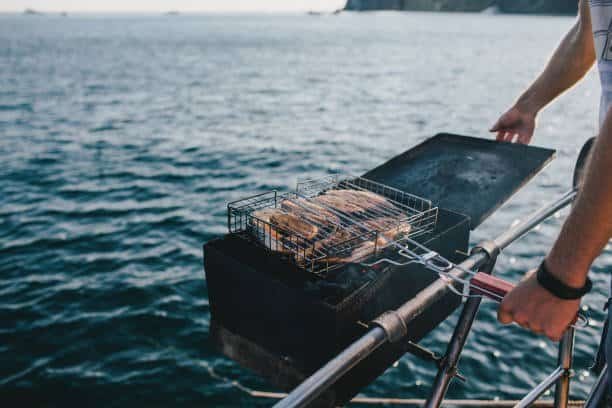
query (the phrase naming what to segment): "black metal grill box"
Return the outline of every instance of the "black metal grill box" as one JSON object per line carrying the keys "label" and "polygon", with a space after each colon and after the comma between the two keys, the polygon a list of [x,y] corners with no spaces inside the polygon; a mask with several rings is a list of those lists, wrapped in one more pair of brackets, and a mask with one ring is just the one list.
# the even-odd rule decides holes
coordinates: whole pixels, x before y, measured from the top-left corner
{"label": "black metal grill box", "polygon": [[[293,388],[366,331],[368,322],[388,310],[394,309],[413,297],[439,277],[419,265],[367,268],[350,263],[324,279],[313,277],[282,256],[277,256],[261,246],[230,233],[204,244],[204,263],[211,314],[210,339],[222,353],[265,378],[273,385],[285,389]],[[554,156],[554,150],[449,134],[439,134],[366,173],[363,177],[430,200],[438,206],[437,222],[433,231],[420,238],[421,242],[453,262],[461,262],[468,252],[470,233],[545,166]],[[409,337],[407,341],[385,345],[341,378],[323,400],[330,406],[344,404],[411,348],[409,341],[416,342],[434,329],[460,305],[461,299],[450,292],[408,326]]]}

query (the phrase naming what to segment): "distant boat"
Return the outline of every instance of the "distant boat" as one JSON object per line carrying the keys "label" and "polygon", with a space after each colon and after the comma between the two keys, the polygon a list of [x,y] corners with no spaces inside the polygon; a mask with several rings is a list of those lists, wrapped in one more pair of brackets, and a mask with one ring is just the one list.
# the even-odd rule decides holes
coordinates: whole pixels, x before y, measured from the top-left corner
{"label": "distant boat", "polygon": [[41,15],[44,14],[33,9],[28,8],[23,11],[24,15]]}
{"label": "distant boat", "polygon": [[312,11],[308,11],[308,13],[306,14],[313,16],[320,16],[324,14],[322,12]]}
{"label": "distant boat", "polygon": [[65,12],[61,12],[60,15],[60,16],[65,17],[69,16],[68,15],[68,13],[64,11]]}
{"label": "distant boat", "polygon": [[171,10],[173,11],[169,11],[165,13],[166,15],[171,16],[176,16],[180,14],[180,12],[175,10]]}

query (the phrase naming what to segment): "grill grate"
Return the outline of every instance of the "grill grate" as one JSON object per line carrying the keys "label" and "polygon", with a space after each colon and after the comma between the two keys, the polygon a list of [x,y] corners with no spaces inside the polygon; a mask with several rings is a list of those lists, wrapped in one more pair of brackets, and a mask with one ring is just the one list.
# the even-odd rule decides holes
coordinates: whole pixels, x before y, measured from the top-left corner
{"label": "grill grate", "polygon": [[[342,178],[338,176],[329,176],[321,179],[298,182],[295,192],[281,193],[271,191],[228,204],[228,230],[260,244],[269,250],[290,255],[300,268],[320,276],[349,262],[360,262],[378,253],[398,240],[409,238],[413,239],[434,230],[439,210],[429,201],[376,182],[358,177]],[[352,201],[349,194],[359,194],[362,199],[366,195],[370,201]],[[280,220],[284,218],[299,221],[291,228]],[[345,202],[332,201],[333,194],[344,194]]]}

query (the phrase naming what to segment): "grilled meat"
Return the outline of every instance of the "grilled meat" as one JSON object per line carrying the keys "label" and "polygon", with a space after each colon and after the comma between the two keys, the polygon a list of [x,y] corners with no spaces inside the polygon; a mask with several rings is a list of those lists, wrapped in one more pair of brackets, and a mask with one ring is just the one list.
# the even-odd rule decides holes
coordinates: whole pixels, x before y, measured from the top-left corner
{"label": "grilled meat", "polygon": [[409,234],[411,230],[411,226],[407,222],[391,217],[385,217],[364,221],[363,224],[369,229],[379,231],[379,241],[382,237],[385,241],[392,241],[403,235]]}
{"label": "grilled meat", "polygon": [[317,236],[319,229],[318,227],[299,217],[299,214],[284,213],[278,210],[278,213],[271,216],[270,219],[271,224],[275,225],[284,230],[296,233],[296,234],[309,240],[311,240]]}
{"label": "grilled meat", "polygon": [[337,246],[349,240],[354,236],[351,232],[344,229],[339,229],[334,232],[326,236],[326,237],[315,242],[315,249],[329,249]]}
{"label": "grilled meat", "polygon": [[343,213],[355,213],[363,211],[363,207],[360,205],[347,200],[346,198],[339,194],[328,194],[326,193],[315,197],[312,199],[315,203],[320,204],[327,207],[332,208]]}
{"label": "grilled meat", "polygon": [[325,207],[303,198],[296,198],[294,199],[286,199],[281,202],[281,208],[290,213],[298,215],[323,229],[328,229],[335,230],[339,222],[339,218]]}
{"label": "grilled meat", "polygon": [[[361,211],[367,211],[377,207],[384,208],[394,208],[394,206],[384,197],[369,191],[353,190],[337,190],[329,190],[324,194],[327,196],[337,198],[349,203],[354,206],[360,208]],[[396,212],[397,208],[395,208]]]}
{"label": "grilled meat", "polygon": [[[298,197],[284,200],[280,203],[280,208],[267,208],[253,212],[253,216],[268,223],[257,227],[263,240],[270,240],[272,249],[277,248],[283,252],[293,252],[305,261],[315,258],[329,256],[323,260],[332,263],[356,262],[373,254],[376,249],[384,248],[392,241],[410,232],[411,226],[405,222],[403,211],[386,198],[368,191],[352,190],[329,190],[318,196],[311,198],[302,198]],[[290,239],[290,235],[297,235],[305,239],[298,242]],[[378,234],[371,233],[378,230]]]}
{"label": "grilled meat", "polygon": [[283,245],[284,234],[272,224],[272,217],[278,214],[279,210],[275,208],[265,208],[253,212],[252,214],[253,218],[250,219],[250,226],[255,232],[258,239],[275,251],[280,252],[290,252],[290,250]]}
{"label": "grilled meat", "polygon": [[342,190],[333,189],[327,191],[323,194],[314,198],[315,201],[339,210],[345,213],[353,213],[366,212],[376,210],[386,215],[401,214],[401,210],[384,197],[369,191],[353,190],[346,189]]}
{"label": "grilled meat", "polygon": [[[270,224],[270,230],[263,233],[270,234],[272,239],[280,239],[284,235],[283,232],[288,233],[293,233],[309,240],[313,239],[318,233],[318,227],[301,218],[299,213],[288,213],[278,208],[266,208],[252,212],[252,214],[255,218]],[[254,225],[259,229],[267,227],[264,225]],[[257,220],[253,220],[253,224],[257,224]]]}
{"label": "grilled meat", "polygon": [[378,231],[376,239],[372,235],[372,239],[366,241],[354,247],[350,253],[339,256],[330,256],[327,260],[331,263],[341,263],[356,262],[372,255],[375,250],[379,250],[388,246],[393,241],[401,236],[409,233],[411,229],[410,225],[404,222],[398,222],[397,219],[386,217],[365,221],[362,225],[372,231]]}
{"label": "grilled meat", "polygon": [[374,254],[376,247],[374,240],[369,240],[365,241],[354,248],[348,255],[344,256],[331,256],[326,259],[329,263],[344,263],[357,262],[366,258]]}

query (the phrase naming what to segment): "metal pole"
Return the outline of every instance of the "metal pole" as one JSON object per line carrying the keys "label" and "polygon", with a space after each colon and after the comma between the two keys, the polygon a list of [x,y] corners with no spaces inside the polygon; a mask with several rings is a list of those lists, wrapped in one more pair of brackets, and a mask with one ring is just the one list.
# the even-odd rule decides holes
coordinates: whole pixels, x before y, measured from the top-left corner
{"label": "metal pole", "polygon": [[342,376],[364,358],[375,350],[387,340],[385,331],[379,327],[375,327],[350,346],[320,369],[295,389],[285,398],[273,406],[277,408],[286,407],[302,407],[306,406],[313,401]]}
{"label": "metal pole", "polygon": [[539,384],[522,399],[514,408],[525,408],[530,406],[547,390],[554,385],[556,381],[563,377],[565,370],[561,367],[557,367],[544,381]]}
{"label": "metal pole", "polygon": [[457,363],[466,341],[481,302],[481,298],[472,298],[467,301],[464,307],[443,361],[445,362],[438,372],[429,398],[424,406],[428,408],[439,408],[443,401],[451,381],[456,373],[457,367]]}
{"label": "metal pole", "polygon": [[[482,298],[478,297],[469,299],[464,306],[461,315],[453,333],[452,338],[447,348],[442,367],[439,370],[435,379],[430,396],[425,405],[428,408],[436,408],[440,407],[448,390],[451,380],[456,374],[458,361],[463,350],[472,326],[480,306]],[[496,258],[489,261],[481,271],[490,274],[494,267]]]}
{"label": "metal pole", "polygon": [[536,211],[530,218],[514,228],[509,229],[494,240],[498,247],[502,249],[518,239],[528,232],[544,220],[565,207],[573,201],[577,194],[578,190],[575,188],[567,192],[556,201]]}
{"label": "metal pole", "polygon": [[[558,380],[555,389],[554,407],[558,408],[568,408],[570,382],[572,371],[573,354],[575,334],[575,329],[570,326],[563,336],[559,344],[558,359],[559,367],[563,369],[563,374]],[[584,145],[581,150],[575,167],[573,180],[574,194],[577,195],[583,176],[590,153],[595,142],[595,138],[590,138]]]}
{"label": "metal pole", "polygon": [[[375,327],[316,372],[288,395],[285,399],[276,404],[274,408],[304,407],[319,396],[336,381],[362,360],[383,344],[389,340],[387,331],[379,327]],[[401,330],[400,326],[405,326],[448,292],[447,283],[439,278],[394,312],[398,328],[393,327],[393,331]],[[564,194],[561,198],[538,211],[525,221],[503,233],[494,241],[500,250],[506,247],[547,218],[570,203],[576,195],[576,188]],[[465,270],[472,270],[481,267],[489,260],[489,256],[484,252],[476,252],[448,273],[462,278],[466,274]]]}
{"label": "metal pole", "polygon": [[558,380],[555,389],[555,408],[567,408],[569,399],[569,392],[573,355],[575,331],[574,327],[570,327],[564,334],[559,344],[558,364],[561,369],[563,369],[563,375]]}
{"label": "metal pole", "polygon": [[600,406],[603,406],[602,401],[607,398],[608,380],[608,366],[606,365],[603,369],[598,379],[585,403],[584,408],[596,408]]}

